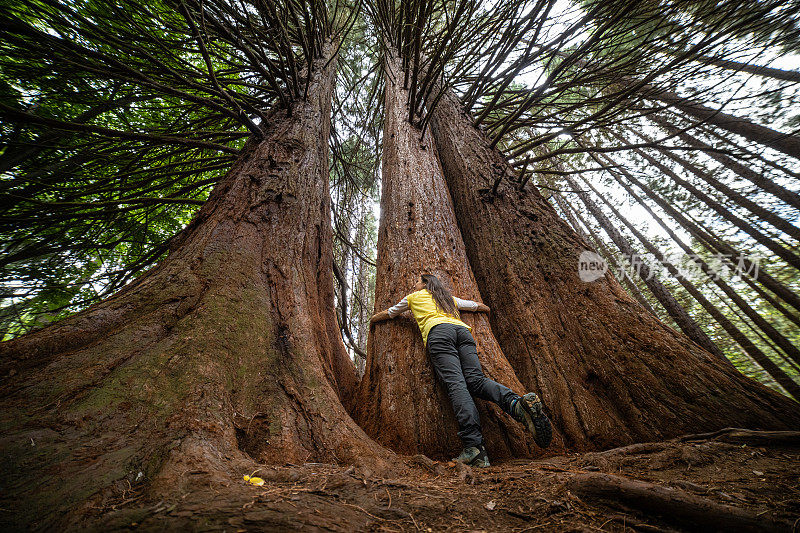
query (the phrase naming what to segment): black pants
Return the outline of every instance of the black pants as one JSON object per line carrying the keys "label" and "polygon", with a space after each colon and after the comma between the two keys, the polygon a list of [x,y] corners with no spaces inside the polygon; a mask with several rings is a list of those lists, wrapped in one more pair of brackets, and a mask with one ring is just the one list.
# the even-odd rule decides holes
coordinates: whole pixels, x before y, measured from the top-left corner
{"label": "black pants", "polygon": [[444,385],[451,402],[459,428],[458,434],[465,447],[476,446],[483,443],[478,410],[471,396],[497,403],[505,412],[510,413],[511,402],[519,396],[508,388],[484,376],[478,359],[475,340],[466,327],[448,323],[436,324],[430,331],[427,340],[427,350],[437,375]]}

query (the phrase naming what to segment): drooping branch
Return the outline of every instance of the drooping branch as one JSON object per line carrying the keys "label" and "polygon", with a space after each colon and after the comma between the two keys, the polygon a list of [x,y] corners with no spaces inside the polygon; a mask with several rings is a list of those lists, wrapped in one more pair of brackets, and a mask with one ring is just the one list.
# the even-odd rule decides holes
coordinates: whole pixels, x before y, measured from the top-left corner
{"label": "drooping branch", "polygon": [[[250,1],[189,0],[158,6],[129,1],[61,5],[23,0],[0,14],[5,33],[0,60],[1,82],[10,90],[0,108],[6,127],[0,134],[4,148],[0,161],[4,179],[0,186],[1,284],[30,278],[30,287],[75,299],[74,310],[96,297],[93,287],[116,288],[163,256],[164,243],[185,225],[250,137],[261,137],[276,109],[292,110],[292,103],[305,97],[310,79],[307,66],[322,53],[321,43],[331,36],[341,39],[358,13],[358,8],[320,0]],[[65,279],[85,281],[77,296],[57,288]],[[42,304],[45,312],[64,306]],[[310,9],[312,17],[295,16]],[[39,310],[29,309],[31,320]]]}
{"label": "drooping branch", "polygon": [[765,176],[756,172],[741,162],[728,155],[722,153],[714,147],[674,125],[658,114],[653,114],[648,117],[656,124],[671,134],[676,135],[688,145],[702,150],[706,154],[733,172],[738,176],[748,180],[762,189],[774,195],[795,208],[800,210],[800,194],[786,188]]}
{"label": "drooping branch", "polygon": [[[795,268],[800,270],[800,257],[788,249],[775,242],[762,232],[726,209],[708,195],[677,174],[667,166],[642,150],[634,147],[633,152],[643,158],[703,202],[721,217],[734,225],[749,235],[756,241]],[[626,141],[617,134],[611,133],[624,144]]]}
{"label": "drooping branch", "polygon": [[[703,263],[698,264],[709,274],[711,278],[736,305],[794,360],[798,361],[797,350],[788,339],[779,332],[747,303],[739,293],[722,280],[720,276],[715,274],[712,269]],[[673,206],[655,193],[633,175],[621,168],[620,173],[633,183],[682,226],[702,242],[714,243],[712,250],[719,253],[728,254],[735,258],[743,255],[728,245],[723,245],[709,236],[700,228],[689,220]],[[687,253],[695,254],[688,246],[681,245]],[[758,277],[759,279],[766,274],[759,272]],[[746,349],[749,341],[742,346]],[[677,240],[678,245],[683,241]],[[780,285],[775,283],[776,288]]]}
{"label": "drooping branch", "polygon": [[[578,195],[592,214],[600,223],[602,227],[621,251],[636,268],[637,273],[685,334],[699,345],[727,363],[727,359],[721,351],[678,302],[671,293],[654,275],[649,265],[639,256],[602,211],[586,193],[580,192]],[[579,188],[578,184],[570,176],[565,176],[565,180],[575,189]]]}
{"label": "drooping branch", "polygon": [[[714,305],[702,294],[700,290],[683,275],[663,255],[659,249],[655,246],[623,217],[615,210],[615,215],[620,219],[645,247],[652,254],[666,266],[669,271],[687,291],[759,365],[763,368],[790,394],[796,399],[800,399],[800,386],[766,355],[759,349]],[[670,236],[686,251],[693,257],[695,262],[705,274],[712,278],[717,277],[718,273],[712,270],[708,264],[697,256],[689,247],[685,245],[669,227],[628,187],[623,182],[619,181],[631,195],[639,201]],[[587,182],[598,197],[604,198]],[[725,358],[721,351],[717,350],[719,356]],[[608,201],[603,202],[614,210]],[[615,173],[614,178],[619,179]]]}

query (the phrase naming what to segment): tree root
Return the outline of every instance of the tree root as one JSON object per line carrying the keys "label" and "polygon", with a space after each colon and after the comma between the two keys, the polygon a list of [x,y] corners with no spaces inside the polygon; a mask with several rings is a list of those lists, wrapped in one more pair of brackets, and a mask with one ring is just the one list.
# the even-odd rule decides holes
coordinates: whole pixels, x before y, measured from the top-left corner
{"label": "tree root", "polygon": [[595,452],[588,452],[583,455],[588,458],[608,457],[620,455],[627,455],[646,454],[660,452],[670,447],[669,441],[657,441],[651,442],[637,443]]}
{"label": "tree root", "polygon": [[619,522],[625,526],[637,530],[652,533],[679,533],[679,530],[672,529],[672,528],[656,526],[640,520],[629,515],[623,514],[610,515],[609,521],[613,520]]}
{"label": "tree root", "polygon": [[437,462],[422,454],[418,454],[411,457],[411,462],[416,465],[420,466],[424,468],[428,471],[438,476],[442,476],[445,475],[446,471],[444,467],[441,463]]}
{"label": "tree root", "polygon": [[706,433],[684,435],[679,438],[679,441],[683,442],[695,440],[713,440],[741,444],[756,445],[760,446],[769,445],[794,446],[800,446],[800,431],[764,431],[752,430],[741,428],[728,427],[717,431]]}
{"label": "tree root", "polygon": [[567,483],[567,488],[581,497],[604,500],[646,513],[660,515],[663,520],[675,523],[686,529],[701,531],[717,530],[751,532],[780,531],[791,531],[791,524],[765,515],[757,515],[747,510],[718,503],[707,498],[676,489],[614,475],[598,473],[586,473],[573,476]]}

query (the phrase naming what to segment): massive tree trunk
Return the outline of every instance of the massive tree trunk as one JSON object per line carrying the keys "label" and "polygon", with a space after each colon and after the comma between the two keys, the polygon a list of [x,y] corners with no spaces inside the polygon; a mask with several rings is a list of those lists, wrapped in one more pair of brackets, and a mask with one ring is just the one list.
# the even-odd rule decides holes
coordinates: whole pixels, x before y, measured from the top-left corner
{"label": "massive tree trunk", "polygon": [[[397,58],[387,57],[384,65],[386,85],[383,145],[381,218],[379,227],[375,306],[376,311],[384,310],[412,291],[422,272],[435,273],[458,297],[481,301],[452,209],[452,204],[429,130],[424,134],[408,122],[407,93],[402,87],[402,75]],[[420,453],[439,458],[447,458],[461,449],[452,408],[443,388],[437,385],[417,324],[407,316],[373,325],[368,342],[366,372],[360,384],[353,417],[379,442],[402,453]],[[494,405],[478,401],[487,449],[493,458],[531,454],[536,448],[521,426]],[[481,364],[486,375],[521,394],[525,392],[494,338],[486,315],[464,313],[461,318],[473,328]],[[556,435],[552,448],[558,450],[560,441]]]}
{"label": "massive tree trunk", "polygon": [[255,462],[371,462],[379,465],[392,454],[369,439],[348,415],[340,400],[354,380],[332,311],[331,241],[327,146],[334,63],[323,69],[324,59],[314,69],[307,100],[272,114],[265,139],[251,140],[190,225],[177,238],[167,258],[112,297],[50,327],[0,345],[3,359],[2,414],[2,505],[7,525],[31,524],[56,529],[75,522],[81,515],[122,500],[126,490],[142,490],[147,499],[176,499],[203,487],[229,485],[254,469]]}
{"label": "massive tree trunk", "polygon": [[[552,196],[569,221],[572,228],[588,242],[594,245],[595,249],[601,252],[601,256],[605,259],[608,264],[614,271],[623,273],[623,283],[627,286],[629,293],[653,315],[658,316],[646,298],[627,271],[625,267],[616,262],[615,257],[611,254],[602,241],[585,219],[581,216],[579,211],[569,204],[561,197],[560,193],[554,193]],[[579,223],[579,221],[585,226],[589,233],[588,236],[583,230]]]}
{"label": "massive tree trunk", "polygon": [[[622,289],[610,272],[590,284],[578,277],[578,255],[590,247],[557,214],[537,191],[513,186],[513,173],[504,158],[472,124],[453,94],[446,94],[434,109],[432,128],[470,262],[485,302],[493,309],[492,325],[500,344],[524,385],[542,392],[545,403],[551,407],[554,425],[564,434],[568,447],[575,450],[604,448],[726,426],[785,429],[800,425],[800,405],[747,377],[653,317]],[[504,176],[494,195],[491,190],[499,176]]]}

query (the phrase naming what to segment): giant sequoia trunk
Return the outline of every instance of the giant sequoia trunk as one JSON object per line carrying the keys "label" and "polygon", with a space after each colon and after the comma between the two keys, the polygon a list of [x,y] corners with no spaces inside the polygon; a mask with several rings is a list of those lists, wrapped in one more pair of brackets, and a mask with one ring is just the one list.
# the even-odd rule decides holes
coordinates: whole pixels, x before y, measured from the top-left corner
{"label": "giant sequoia trunk", "polygon": [[[567,203],[558,191],[550,196],[555,200],[562,212],[567,218],[572,228],[588,242],[594,245],[594,249],[600,251],[601,255],[607,262],[610,268],[617,271],[623,268],[616,262],[615,258],[604,245],[602,241],[590,225],[573,206],[567,204]],[[657,314],[633,280],[628,272],[624,272],[623,281],[628,290],[640,304],[642,304],[652,315],[657,316]],[[589,234],[584,232],[578,221],[584,224]]]}
{"label": "giant sequoia trunk", "polygon": [[255,469],[255,462],[347,461],[380,463],[391,454],[369,439],[347,414],[338,396],[346,397],[356,377],[339,338],[332,310],[331,241],[327,146],[334,63],[322,70],[323,61],[314,72],[307,100],[296,102],[290,112],[275,111],[265,139],[249,141],[236,164],[220,182],[191,224],[180,234],[167,258],[114,296],[70,318],[42,330],[0,345],[5,378],[2,388],[2,505],[6,522],[55,528],[71,523],[88,510],[120,501],[126,490],[142,490],[148,498],[177,499],[201,487],[226,485]]}
{"label": "giant sequoia trunk", "polygon": [[[432,128],[470,262],[486,304],[493,308],[492,327],[502,348],[524,385],[541,392],[552,413],[553,424],[563,433],[568,447],[575,450],[604,448],[730,426],[768,429],[796,428],[800,422],[800,404],[746,377],[655,318],[625,292],[610,273],[589,284],[578,277],[578,255],[590,247],[556,213],[538,191],[528,188],[521,191],[512,183],[512,172],[504,158],[471,123],[453,94],[446,94],[434,110]],[[492,188],[499,176],[505,176],[493,195]]]}
{"label": "giant sequoia trunk", "polygon": [[[422,271],[438,275],[456,296],[481,301],[464,248],[430,131],[424,134],[408,122],[407,91],[402,88],[402,76],[397,59],[387,58],[385,65],[386,95],[383,143],[381,216],[379,228],[375,306],[376,311],[388,308],[412,291]],[[450,403],[442,387],[437,385],[418,327],[411,317],[399,317],[373,325],[368,340],[366,371],[358,391],[354,417],[374,439],[395,450],[406,453],[422,453],[438,458],[447,457],[461,448]],[[493,458],[532,454],[536,447],[522,427],[494,405],[478,401],[487,449]],[[493,336],[486,315],[466,313],[461,318],[472,327],[484,373],[520,394],[524,391]],[[556,436],[552,448],[557,449],[560,442]]]}

